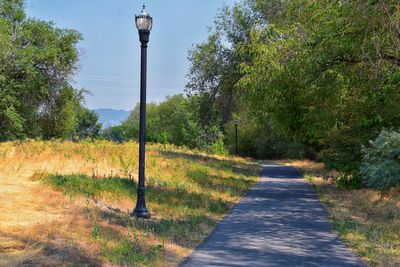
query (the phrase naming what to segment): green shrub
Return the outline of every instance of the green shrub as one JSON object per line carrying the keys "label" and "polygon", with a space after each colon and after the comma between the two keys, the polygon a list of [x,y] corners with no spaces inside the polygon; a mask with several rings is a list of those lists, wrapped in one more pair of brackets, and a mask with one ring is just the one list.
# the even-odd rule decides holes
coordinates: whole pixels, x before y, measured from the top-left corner
{"label": "green shrub", "polygon": [[225,148],[224,139],[221,137],[220,137],[212,144],[211,145],[208,150],[209,150],[210,153],[221,155],[226,155],[227,153],[226,149]]}
{"label": "green shrub", "polygon": [[350,189],[360,189],[365,187],[365,182],[362,176],[358,174],[352,175],[347,175],[345,174],[340,176],[336,179],[334,179],[334,182],[340,187]]}
{"label": "green shrub", "polygon": [[382,190],[386,190],[392,187],[400,185],[400,132],[388,131],[384,129],[378,137],[374,141],[370,141],[370,146],[368,147],[362,146],[363,162],[360,168],[360,172],[363,176],[368,186]]}

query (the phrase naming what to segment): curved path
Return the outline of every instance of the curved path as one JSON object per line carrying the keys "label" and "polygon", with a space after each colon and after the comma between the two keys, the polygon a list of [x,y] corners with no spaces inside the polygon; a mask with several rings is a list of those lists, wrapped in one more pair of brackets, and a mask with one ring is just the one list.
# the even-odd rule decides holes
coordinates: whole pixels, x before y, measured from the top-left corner
{"label": "curved path", "polygon": [[277,266],[363,266],[360,260],[348,250],[347,246],[340,240],[337,234],[333,232],[324,209],[320,203],[316,194],[309,184],[305,181],[296,169],[278,165],[264,165],[260,181],[231,211],[216,228],[203,244],[196,248],[193,254],[181,266]]}

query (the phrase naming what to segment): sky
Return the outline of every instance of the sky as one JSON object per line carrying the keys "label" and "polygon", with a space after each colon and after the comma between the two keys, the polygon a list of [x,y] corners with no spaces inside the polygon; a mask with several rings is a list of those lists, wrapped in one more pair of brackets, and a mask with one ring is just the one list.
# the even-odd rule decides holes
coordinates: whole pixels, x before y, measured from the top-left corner
{"label": "sky", "polygon": [[86,104],[89,109],[107,108],[131,110],[139,100],[140,76],[140,46],[138,34],[134,21],[135,14],[139,14],[144,3],[147,10],[153,18],[153,28],[151,32],[148,50],[148,69],[147,102],[159,102],[164,100],[166,96],[183,93],[186,82],[186,76],[189,66],[187,59],[187,51],[195,44],[206,41],[208,34],[208,26],[212,25],[215,17],[224,4],[231,6],[236,0],[96,0],[26,0],[26,11],[28,16],[47,21],[53,21],[57,27],[74,29],[83,34],[84,40],[77,45],[81,53],[78,72],[74,77],[74,87],[89,89],[92,93],[86,97]]}

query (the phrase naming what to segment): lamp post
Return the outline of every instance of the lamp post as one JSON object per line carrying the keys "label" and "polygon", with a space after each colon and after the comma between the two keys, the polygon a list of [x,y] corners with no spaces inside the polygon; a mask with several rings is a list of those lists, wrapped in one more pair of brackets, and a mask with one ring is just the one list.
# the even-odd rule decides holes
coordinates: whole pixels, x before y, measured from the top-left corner
{"label": "lamp post", "polygon": [[238,153],[238,126],[239,122],[235,120],[234,122],[235,126],[235,154],[237,157]]}
{"label": "lamp post", "polygon": [[146,90],[147,68],[147,45],[149,41],[149,37],[153,22],[151,17],[149,13],[145,10],[145,6],[143,4],[143,9],[140,15],[135,16],[135,20],[136,26],[138,30],[140,43],[141,43],[141,67],[140,90],[140,120],[139,143],[139,177],[137,193],[137,203],[135,208],[134,213],[137,218],[142,218],[146,219],[150,218],[150,213],[146,207],[145,198],[145,148],[146,126]]}

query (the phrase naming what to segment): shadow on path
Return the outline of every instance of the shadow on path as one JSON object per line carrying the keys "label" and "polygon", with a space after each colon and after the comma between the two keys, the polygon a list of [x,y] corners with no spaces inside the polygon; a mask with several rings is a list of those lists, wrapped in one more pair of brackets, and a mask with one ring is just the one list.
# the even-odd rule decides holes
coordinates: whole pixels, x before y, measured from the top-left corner
{"label": "shadow on path", "polygon": [[309,184],[305,181],[296,169],[278,165],[264,165],[260,181],[231,211],[229,215],[220,223],[204,243],[197,248],[194,252],[181,266],[298,266],[365,266],[362,262],[349,251],[347,247],[332,230],[326,214],[316,194]]}

